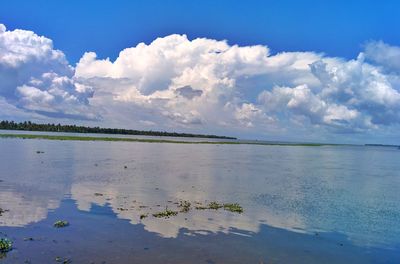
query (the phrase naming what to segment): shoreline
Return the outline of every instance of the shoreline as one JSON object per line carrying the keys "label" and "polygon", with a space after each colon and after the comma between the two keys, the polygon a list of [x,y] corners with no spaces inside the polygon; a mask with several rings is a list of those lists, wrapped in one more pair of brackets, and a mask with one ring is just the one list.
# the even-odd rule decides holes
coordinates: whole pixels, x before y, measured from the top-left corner
{"label": "shoreline", "polygon": [[0,138],[6,138],[29,139],[58,140],[65,141],[98,141],[131,142],[154,143],[164,143],[187,144],[208,144],[241,145],[253,145],[276,146],[307,146],[311,147],[330,146],[341,146],[338,144],[333,144],[311,143],[284,143],[262,142],[246,142],[224,141],[197,141],[199,142],[191,141],[176,140],[160,139],[145,139],[125,138],[111,137],[71,136],[46,135],[30,134],[0,134]]}

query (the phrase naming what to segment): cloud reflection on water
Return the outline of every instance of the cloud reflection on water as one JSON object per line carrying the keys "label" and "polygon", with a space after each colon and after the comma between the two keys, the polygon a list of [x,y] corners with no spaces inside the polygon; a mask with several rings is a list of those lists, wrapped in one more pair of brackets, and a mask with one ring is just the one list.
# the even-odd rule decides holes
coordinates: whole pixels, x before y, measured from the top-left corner
{"label": "cloud reflection on water", "polygon": [[[397,153],[366,149],[285,147],[196,145],[96,142],[61,142],[38,140],[1,140],[1,149],[8,154],[0,160],[1,169],[9,174],[1,176],[0,189],[0,208],[11,210],[0,217],[0,226],[23,226],[45,219],[49,210],[54,210],[66,195],[75,200],[79,210],[90,212],[93,205],[109,205],[118,218],[129,220],[133,224],[143,224],[146,230],[157,233],[163,237],[176,237],[183,228],[193,233],[216,232],[230,233],[234,229],[246,231],[250,234],[259,232],[262,224],[298,232],[331,231],[343,233],[356,243],[366,245],[399,243],[400,231],[397,221],[400,210],[396,202],[396,163]],[[239,202],[246,211],[241,215],[223,211],[193,211],[168,219],[156,219],[151,216],[141,221],[140,214],[158,212],[167,206],[174,208],[174,203],[182,200],[205,203],[210,201]],[[45,152],[42,156],[35,153],[39,148]],[[387,182],[382,182],[376,175],[386,178]]]}

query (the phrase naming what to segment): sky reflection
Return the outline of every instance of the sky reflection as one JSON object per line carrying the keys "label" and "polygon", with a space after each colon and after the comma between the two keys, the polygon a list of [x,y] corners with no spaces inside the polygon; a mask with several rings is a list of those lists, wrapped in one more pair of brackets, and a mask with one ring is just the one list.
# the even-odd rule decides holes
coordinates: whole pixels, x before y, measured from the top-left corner
{"label": "sky reflection", "polygon": [[[183,228],[189,233],[231,233],[233,229],[247,231],[246,235],[258,233],[262,224],[297,232],[312,234],[316,232],[337,232],[346,235],[354,243],[365,246],[397,247],[400,243],[400,227],[397,220],[400,216],[400,209],[396,199],[396,186],[399,182],[397,159],[398,152],[378,149],[337,147],[290,147],[195,145],[100,142],[63,142],[39,140],[23,140],[7,139],[0,142],[1,150],[7,153],[0,161],[1,170],[8,173],[1,176],[0,189],[0,207],[9,210],[0,217],[0,226],[24,226],[46,219],[49,211],[54,211],[65,197],[75,200],[79,210],[89,212],[95,206],[108,206],[118,218],[128,220],[132,224],[142,224],[146,230],[167,238],[177,238]],[[150,215],[167,207],[173,209],[180,200],[205,203],[212,201],[241,203],[245,211],[242,215],[220,210],[193,210],[169,219],[157,219]],[[141,220],[139,215],[147,213],[151,216]],[[42,150],[44,154],[37,154],[36,150]]]}

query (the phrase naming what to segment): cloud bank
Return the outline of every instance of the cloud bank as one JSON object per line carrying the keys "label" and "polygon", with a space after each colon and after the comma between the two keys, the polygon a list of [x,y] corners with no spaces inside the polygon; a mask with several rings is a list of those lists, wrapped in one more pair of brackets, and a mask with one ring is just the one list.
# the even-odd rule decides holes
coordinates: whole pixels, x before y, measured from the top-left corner
{"label": "cloud bank", "polygon": [[400,120],[400,47],[391,46],[383,42],[368,42],[356,58],[349,60],[312,52],[288,52],[273,54],[267,46],[243,46],[231,45],[224,41],[202,38],[190,40],[184,35],[171,35],[157,39],[149,44],[141,43],[133,47],[122,50],[114,61],[98,58],[95,52],[86,52],[75,66],[69,64],[62,51],[54,49],[52,41],[33,32],[22,30],[7,31],[4,25],[0,25],[0,105],[2,109],[0,117],[13,117],[41,119],[63,118],[70,121],[84,120],[106,126],[211,132],[281,138],[293,138],[297,135],[311,135],[315,138],[338,137],[348,134],[384,134],[398,127]]}
{"label": "cloud bank", "polygon": [[[5,107],[16,107],[23,112],[29,112],[33,114],[40,114],[46,116],[78,118],[95,118],[95,115],[90,113],[88,98],[94,94],[92,88],[85,85],[74,80],[74,68],[68,64],[64,54],[60,51],[53,48],[53,44],[50,39],[37,35],[30,31],[21,30],[7,31],[4,25],[0,24],[0,102],[11,104]],[[21,114],[18,110],[16,114]]]}

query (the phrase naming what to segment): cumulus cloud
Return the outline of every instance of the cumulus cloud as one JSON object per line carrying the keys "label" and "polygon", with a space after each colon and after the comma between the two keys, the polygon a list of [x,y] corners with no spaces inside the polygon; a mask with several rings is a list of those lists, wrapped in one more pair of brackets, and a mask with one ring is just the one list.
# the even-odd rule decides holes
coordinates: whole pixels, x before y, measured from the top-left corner
{"label": "cumulus cloud", "polygon": [[272,91],[265,91],[261,93],[258,99],[263,104],[267,112],[284,113],[289,116],[293,115],[305,117],[314,125],[324,125],[341,129],[358,129],[361,127],[366,128],[368,123],[364,124],[358,120],[360,113],[354,109],[350,109],[346,106],[324,100],[321,95],[313,93],[307,85],[302,85],[291,88],[287,87],[274,87]]}
{"label": "cumulus cloud", "polygon": [[[170,126],[179,125],[201,125],[205,127],[220,126],[240,130],[246,127],[254,127],[258,124],[268,131],[268,126],[274,118],[269,116],[254,104],[259,93],[277,83],[285,85],[294,85],[305,82],[314,84],[319,82],[311,73],[308,65],[318,59],[320,55],[312,53],[283,53],[271,57],[268,47],[262,46],[240,47],[236,45],[231,46],[225,41],[219,41],[202,38],[190,40],[184,35],[172,35],[157,39],[148,45],[141,43],[134,47],[121,51],[117,59],[113,62],[108,59],[98,59],[96,54],[92,52],[85,53],[76,67],[76,77],[97,88],[96,93],[111,93],[115,101],[133,104],[144,109],[152,109],[157,120],[166,122],[173,121]],[[102,82],[108,82],[107,88],[103,89]]]}
{"label": "cumulus cloud", "polygon": [[258,107],[253,104],[249,103],[245,103],[240,106],[237,106],[234,113],[236,118],[239,122],[241,124],[245,126],[245,127],[249,127],[251,128],[256,126],[257,125],[259,126],[265,124],[263,125],[268,125],[272,127],[275,123],[275,119],[269,116]]}
{"label": "cumulus cloud", "polygon": [[326,63],[319,61],[311,65],[312,72],[321,81],[321,90],[319,94],[322,98],[359,111],[365,119],[370,119],[373,125],[388,125],[399,122],[400,98],[399,86],[393,80],[392,76],[385,74],[379,65],[373,65],[365,62],[363,53],[355,60]]}
{"label": "cumulus cloud", "polygon": [[0,95],[6,100],[20,109],[29,111],[46,116],[69,117],[76,118],[94,118],[97,116],[88,109],[88,100],[93,94],[91,88],[74,80],[74,69],[68,63],[63,52],[53,48],[53,44],[51,40],[42,36],[38,36],[33,31],[19,30],[7,31],[5,25],[0,25]]}
{"label": "cumulus cloud", "polygon": [[399,125],[400,90],[400,48],[380,42],[369,42],[357,58],[349,60],[312,52],[287,52],[272,54],[268,47],[259,45],[243,47],[212,39],[200,38],[189,40],[186,35],[172,35],[157,39],[148,44],[142,43],[123,50],[115,60],[98,58],[94,52],[86,52],[75,67],[70,66],[62,52],[54,49],[51,40],[38,36],[33,32],[21,30],[7,31],[4,26],[0,26],[0,76],[3,80],[0,86],[0,95],[8,103],[22,110],[42,115],[75,118],[100,119],[106,124],[135,128],[142,125],[167,129],[182,129],[198,131],[231,131],[264,134],[295,133],[296,129],[326,133],[349,132],[367,132]]}
{"label": "cumulus cloud", "polygon": [[399,73],[400,73],[400,47],[394,46],[389,45],[381,41],[373,41],[366,44],[364,53],[366,58],[376,64],[380,65],[385,69],[389,71],[393,71]]}

